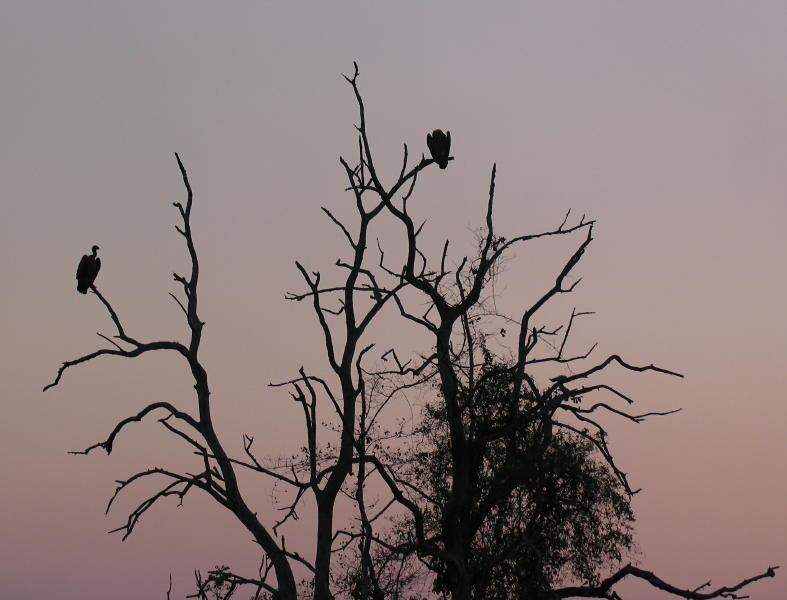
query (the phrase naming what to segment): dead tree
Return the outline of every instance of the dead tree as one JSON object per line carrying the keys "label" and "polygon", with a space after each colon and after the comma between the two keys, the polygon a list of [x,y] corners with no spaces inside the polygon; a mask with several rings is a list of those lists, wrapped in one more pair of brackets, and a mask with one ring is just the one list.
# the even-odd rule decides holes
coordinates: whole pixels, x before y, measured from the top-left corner
{"label": "dead tree", "polygon": [[[508,497],[529,473],[558,430],[568,430],[593,444],[629,495],[635,494],[624,472],[618,468],[607,444],[607,433],[598,415],[606,413],[640,422],[652,416],[672,414],[676,410],[636,414],[625,408],[634,401],[609,383],[599,382],[594,378],[613,364],[633,372],[650,372],[677,377],[681,374],[652,364],[640,366],[614,354],[590,366],[553,377],[541,385],[531,371],[537,365],[576,365],[589,358],[595,346],[577,356],[566,356],[565,349],[575,319],[585,313],[573,311],[565,327],[549,328],[537,322],[544,306],[560,295],[571,293],[581,281],[568,279],[593,240],[594,221],[583,218],[571,224],[569,211],[555,229],[505,238],[497,233],[493,219],[496,167],[492,168],[483,231],[475,255],[461,257],[456,268],[450,270],[447,239],[436,265],[432,266],[417,243],[424,224],[418,226],[410,208],[418,174],[431,162],[423,158],[410,168],[406,144],[399,178],[390,185],[383,184],[367,134],[365,107],[357,84],[358,70],[349,78],[359,109],[360,158],[357,167],[346,170],[360,210],[362,195],[372,195],[399,223],[407,241],[404,259],[393,267],[381,247],[377,278],[390,277],[390,289],[406,288],[420,292],[419,310],[409,308],[396,291],[394,297],[402,317],[429,334],[433,345],[423,353],[425,360],[412,366],[397,361],[399,375],[417,376],[427,372],[439,382],[439,401],[449,430],[449,492],[439,507],[440,523],[427,532],[425,515],[418,500],[419,493],[381,457],[367,451],[363,426],[357,444],[359,463],[368,463],[389,489],[392,498],[410,513],[411,541],[389,551],[414,552],[433,567],[437,564],[444,573],[447,593],[455,600],[486,597],[474,594],[474,582],[501,557],[473,560],[473,541],[486,515],[498,499]],[[490,284],[506,252],[543,238],[580,236],[580,241],[549,287],[516,317],[494,315],[514,324],[517,335],[511,374],[510,411],[505,422],[492,427],[475,427],[472,399],[481,363],[477,359],[480,345],[471,323],[484,311]],[[567,587],[550,590],[550,597],[577,596],[615,598],[614,585],[626,577],[640,578],[673,595],[695,599],[737,597],[736,592],[756,580],[774,576],[774,567],[734,585],[711,590],[679,588],[642,569],[627,565],[597,585]],[[491,443],[505,439],[526,426],[535,427],[537,439],[530,456],[518,457],[520,464],[500,469],[487,489],[478,489],[479,456]],[[370,530],[368,519],[362,514],[362,530],[344,535],[361,539],[361,559],[368,562]],[[562,335],[562,340],[553,352],[536,354],[549,338]],[[373,569],[362,568],[365,589],[377,589]],[[588,398],[605,391],[613,400],[588,403]],[[518,401],[525,393],[533,400],[524,412]],[[381,293],[375,279],[369,274],[371,293]],[[376,538],[376,542],[386,548],[386,541]],[[625,402],[622,408],[614,405],[615,400]]]}
{"label": "dead tree", "polygon": [[146,498],[131,512],[125,524],[113,531],[121,532],[124,540],[131,534],[142,516],[158,501],[168,497],[175,497],[181,501],[193,489],[201,490],[234,515],[252,535],[270,561],[277,580],[275,588],[264,581],[255,581],[257,585],[282,600],[296,600],[297,591],[289,554],[268,526],[264,525],[244,500],[239,488],[235,468],[213,427],[208,374],[199,357],[203,326],[198,310],[199,261],[191,229],[193,193],[184,164],[176,153],[176,157],[187,195],[186,202],[173,202],[183,223],[175,229],[184,239],[191,262],[191,272],[187,277],[174,272],[174,280],[182,287],[183,297],[170,294],[183,312],[189,332],[189,340],[184,343],[176,341],[141,341],[126,331],[115,309],[94,285],[90,288],[108,312],[117,333],[111,337],[99,334],[111,346],[62,363],[53,382],[45,387],[45,391],[59,384],[65,371],[73,367],[104,356],[135,358],[154,351],[167,351],[179,355],[188,366],[194,382],[195,413],[183,411],[164,401],[150,403],[136,413],[118,422],[105,440],[88,447],[78,454],[86,454],[98,449],[111,453],[119,435],[130,424],[141,421],[152,412],[164,413],[158,422],[170,433],[190,445],[201,459],[203,470],[195,475],[180,473],[159,467],[147,469],[120,481],[107,507],[107,512],[119,494],[136,482],[149,478],[160,478],[166,482],[158,492]]}
{"label": "dead tree", "polygon": [[[568,358],[563,351],[576,314],[568,322],[560,348],[553,357],[536,356],[533,351],[558,332],[536,324],[540,309],[555,297],[573,291],[579,281],[567,281],[592,240],[593,221],[583,218],[569,225],[570,213],[552,230],[503,238],[492,223],[496,170],[493,166],[486,207],[484,231],[475,256],[462,258],[455,269],[449,269],[448,240],[435,269],[417,244],[424,225],[416,225],[408,206],[420,173],[436,163],[423,155],[410,165],[407,145],[396,180],[387,186],[373,159],[356,68],[347,78],[359,107],[357,162],[339,158],[355,213],[354,225],[348,225],[327,208],[322,209],[349,244],[349,257],[335,261],[345,276],[336,284],[324,284],[321,274],[296,263],[306,290],[287,294],[289,300],[309,302],[321,331],[330,378],[314,375],[301,366],[297,376],[271,387],[285,387],[303,414],[306,442],[303,457],[275,462],[257,456],[252,435],[244,436],[244,456],[231,457],[213,428],[207,370],[198,358],[204,324],[197,309],[199,264],[190,223],[193,195],[185,168],[176,154],[187,195],[187,203],[174,202],[183,223],[175,228],[184,239],[192,263],[188,277],[174,273],[174,279],[182,288],[183,298],[171,294],[183,312],[189,332],[189,341],[142,341],[127,333],[115,309],[94,285],[91,289],[108,313],[117,333],[111,337],[99,334],[110,346],[63,363],[47,389],[58,385],[67,369],[104,356],[132,358],[157,350],[176,352],[187,364],[195,384],[194,412],[184,411],[167,402],[153,402],[117,424],[106,439],[83,450],[82,455],[101,448],[109,454],[123,429],[155,412],[161,412],[160,425],[192,448],[202,467],[196,476],[155,467],[120,481],[110,503],[137,480],[156,477],[166,481],[161,489],[138,505],[118,531],[128,538],[144,513],[162,498],[182,498],[193,489],[202,490],[241,521],[264,552],[258,576],[245,577],[223,567],[197,577],[197,597],[205,598],[209,588],[228,597],[242,587],[253,587],[256,598],[297,599],[296,568],[307,573],[306,590],[316,600],[331,600],[335,551],[350,541],[360,541],[361,569],[357,597],[377,600],[386,597],[374,551],[386,543],[374,530],[390,506],[404,510],[412,541],[407,548],[386,547],[388,551],[411,552],[445,569],[449,594],[456,600],[472,598],[472,542],[479,518],[479,499],[509,492],[517,479],[501,480],[493,490],[475,490],[471,466],[481,448],[536,420],[544,446],[555,428],[574,426],[558,418],[564,412],[596,429],[597,435],[588,434],[627,487],[626,477],[615,465],[594,414],[606,411],[639,421],[650,415],[631,414],[604,401],[588,406],[581,402],[594,392],[606,391],[629,403],[630,399],[608,384],[587,381],[613,363],[633,371],[651,371],[679,377],[675,372],[652,365],[637,366],[615,355],[573,374],[559,375],[540,388],[529,367],[546,362],[563,365],[587,358],[589,354]],[[534,411],[513,415],[505,426],[484,430],[468,429],[466,416],[473,407],[461,399],[477,382],[479,341],[473,333],[472,320],[484,305],[490,283],[507,251],[541,238],[581,236],[581,242],[556,278],[555,283],[516,319],[518,332],[515,360],[511,369],[513,398],[526,391],[543,400]],[[437,382],[450,433],[450,491],[438,530],[429,530],[415,491],[369,437],[388,401],[403,390],[433,380]],[[431,344],[419,359],[402,363],[389,347],[376,358],[397,362],[389,374],[408,377],[385,391],[383,402],[374,404],[372,387],[383,373],[366,365],[376,345],[368,337],[369,328],[387,306],[404,323],[413,324],[430,336]],[[239,467],[292,490],[292,499],[278,522],[264,524],[244,499],[235,474]],[[773,569],[733,586],[706,593],[675,588],[648,572],[628,565],[595,587],[576,587],[553,590],[556,597],[577,596],[615,598],[613,586],[626,576],[638,577],[676,595],[698,599],[729,595],[755,580],[773,575]],[[307,494],[312,496],[317,507],[313,560],[287,548],[279,529],[294,518]],[[370,226],[382,216],[392,217],[406,239],[406,253],[396,262],[370,239]],[[358,509],[360,528],[351,531],[336,525],[334,513],[339,497],[349,497]],[[364,492],[373,480],[390,494],[382,509],[373,509]],[[321,426],[324,406],[338,422],[336,444],[325,443]],[[427,311],[410,308],[406,293],[418,295],[428,303]]]}

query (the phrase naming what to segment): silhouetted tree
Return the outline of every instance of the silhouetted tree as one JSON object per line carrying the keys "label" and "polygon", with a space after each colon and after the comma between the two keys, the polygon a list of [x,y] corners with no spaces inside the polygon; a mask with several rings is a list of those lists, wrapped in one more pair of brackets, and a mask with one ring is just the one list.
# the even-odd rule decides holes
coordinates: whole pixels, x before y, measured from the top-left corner
{"label": "silhouetted tree", "polygon": [[[524,423],[498,438],[484,440],[489,433],[506,427],[517,414],[536,414],[545,401],[526,390],[515,400],[512,394],[513,370],[508,364],[496,363],[486,351],[475,388],[462,390],[460,401],[465,428],[478,443],[468,468],[472,475],[470,487],[476,530],[467,552],[473,598],[535,598],[567,579],[597,584],[598,574],[619,563],[633,545],[631,526],[634,518],[625,486],[589,439],[589,432],[558,429],[545,440],[538,417]],[[422,491],[419,504],[432,535],[439,534],[442,512],[449,498],[449,430],[444,407],[437,401],[426,405],[423,418],[415,431],[417,439],[407,472],[410,483]],[[436,563],[434,590],[447,591],[450,585],[443,563]]]}
{"label": "silhouetted tree", "polygon": [[[357,162],[340,158],[355,215],[353,224],[322,208],[349,244],[349,256],[335,261],[344,277],[333,283],[296,262],[306,290],[286,295],[289,300],[309,302],[322,333],[329,377],[320,377],[302,367],[295,378],[271,385],[288,388],[304,419],[304,452],[283,461],[258,456],[252,435],[243,436],[243,456],[232,456],[214,428],[208,374],[199,354],[204,323],[198,310],[199,261],[191,229],[193,193],[185,167],[176,155],[188,199],[174,203],[192,268],[188,275],[173,274],[183,294],[171,294],[184,314],[188,332],[187,341],[142,340],[129,333],[112,305],[94,285],[91,289],[107,311],[117,333],[101,337],[111,345],[64,363],[47,389],[58,385],[67,369],[103,356],[135,358],[153,351],[172,352],[187,364],[196,391],[190,411],[166,402],[152,402],[116,424],[106,439],[83,450],[83,455],[100,448],[109,454],[124,428],[156,412],[162,427],[193,450],[200,464],[194,475],[156,466],[120,482],[110,502],[136,482],[153,477],[165,481],[159,491],[143,500],[118,530],[126,540],[147,510],[160,500],[200,490],[237,518],[261,548],[261,567],[255,576],[242,576],[223,566],[196,576],[197,598],[229,598],[241,589],[252,590],[255,598],[330,600],[338,595],[361,600],[402,599],[412,596],[423,565],[438,592],[453,599],[530,596],[615,598],[614,586],[625,577],[636,577],[683,598],[735,597],[735,592],[753,581],[773,575],[773,568],[732,586],[704,592],[674,587],[651,573],[627,564],[604,579],[601,569],[621,559],[631,543],[629,498],[634,492],[610,453],[600,415],[609,413],[639,422],[651,415],[630,413],[613,401],[633,402],[613,386],[595,379],[614,363],[630,371],[680,375],[655,365],[637,366],[615,355],[583,367],[592,350],[572,357],[564,353],[577,312],[573,312],[565,328],[540,326],[541,309],[555,297],[572,292],[580,281],[568,279],[592,240],[593,220],[569,223],[570,212],[555,229],[505,238],[497,233],[493,220],[496,170],[493,166],[483,225],[474,254],[460,258],[452,269],[447,240],[435,266],[418,245],[424,224],[418,225],[410,207],[419,175],[433,165],[448,166],[451,138],[430,141],[430,154],[410,165],[407,145],[396,180],[387,185],[373,158],[356,70],[348,79],[359,109]],[[516,317],[496,314],[489,302],[492,282],[509,251],[540,239],[580,237],[580,242],[550,286]],[[402,363],[395,349],[370,339],[370,327],[387,307],[403,323],[420,329],[427,339],[423,352]],[[243,468],[293,492],[280,520],[267,520],[244,498],[235,470]],[[410,389],[433,385],[424,420],[408,432],[404,422],[387,431],[382,416],[393,399]],[[281,530],[310,495],[316,507],[313,555],[307,557],[287,547]],[[372,227],[382,215],[394,222],[405,240],[405,252],[397,260],[370,239]],[[517,330],[510,360],[490,355],[485,339],[500,329],[498,319]],[[341,498],[353,502],[358,518],[347,524],[336,523],[335,510]],[[575,367],[545,379],[535,376],[534,367]],[[359,569],[341,561],[349,549],[357,553]],[[589,397],[607,392],[612,400],[590,402]],[[420,435],[420,447],[409,446]]]}
{"label": "silhouetted tree", "polygon": [[[597,584],[598,573],[618,564],[632,546],[630,494],[587,437],[567,430],[556,431],[544,446],[536,419],[510,431],[505,437],[480,444],[477,455],[466,468],[474,475],[472,484],[473,502],[480,521],[468,552],[473,598],[536,598],[568,579]],[[411,495],[423,513],[427,537],[440,538],[443,510],[450,495],[450,442],[446,412],[438,397],[423,406],[423,416],[400,450],[376,452],[396,468],[396,478],[418,493]],[[410,529],[400,520],[380,537],[372,562],[379,579],[366,586],[378,585],[392,598],[406,598],[425,585],[440,596],[449,595],[445,566],[441,561],[426,562],[421,570]],[[533,411],[541,401],[524,392],[517,408],[511,405],[512,368],[508,365],[494,362],[491,353],[485,351],[474,391],[463,390],[461,405],[467,407],[462,416],[466,429],[476,432],[477,440],[486,432],[508,425],[513,412]],[[355,592],[370,575],[358,567],[349,569],[337,583],[343,589]],[[508,493],[494,494],[504,479],[515,477],[517,482]],[[345,561],[349,566],[363,564],[357,548]]]}

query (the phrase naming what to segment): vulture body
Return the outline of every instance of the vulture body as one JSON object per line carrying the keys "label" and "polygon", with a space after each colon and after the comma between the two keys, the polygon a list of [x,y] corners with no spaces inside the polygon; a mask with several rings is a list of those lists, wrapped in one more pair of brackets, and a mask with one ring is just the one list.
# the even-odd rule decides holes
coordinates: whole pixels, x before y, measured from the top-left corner
{"label": "vulture body", "polygon": [[88,290],[93,284],[100,269],[101,265],[101,260],[97,257],[98,246],[92,246],[92,255],[83,255],[79,263],[76,275],[78,293],[86,294]]}
{"label": "vulture body", "polygon": [[432,133],[427,135],[427,145],[430,151],[432,157],[441,169],[445,169],[448,163],[450,150],[451,140],[450,132],[444,132],[440,129],[436,129]]}

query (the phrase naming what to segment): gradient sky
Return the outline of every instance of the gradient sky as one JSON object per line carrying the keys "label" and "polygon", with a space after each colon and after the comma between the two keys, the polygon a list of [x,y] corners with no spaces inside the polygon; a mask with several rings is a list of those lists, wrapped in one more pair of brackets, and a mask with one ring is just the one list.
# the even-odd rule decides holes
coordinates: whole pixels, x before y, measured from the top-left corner
{"label": "gradient sky", "polygon": [[[369,3],[4,2],[0,6],[0,272],[4,284],[0,317],[0,474],[0,598],[11,600],[77,600],[163,598],[171,571],[177,598],[189,590],[192,570],[220,563],[255,568],[249,537],[226,515],[195,494],[179,509],[169,503],[152,510],[127,542],[105,532],[123,522],[134,493],[106,518],[102,512],[115,482],[143,466],[181,464],[188,455],[153,423],[130,428],[111,457],[65,455],[104,438],[116,421],[156,398],[192,406],[188,375],[175,358],[154,355],[139,361],[104,360],[68,372],[59,388],[42,394],[60,362],[96,348],[111,325],[95,298],[74,292],[77,259],[96,242],[104,264],[99,283],[136,337],[168,338],[184,334],[170,273],[186,264],[170,202],[184,198],[173,151],[180,152],[196,191],[193,224],[203,266],[201,315],[206,322],[204,347],[219,430],[237,450],[242,430],[256,435],[260,451],[284,454],[298,445],[299,417],[284,393],[268,391],[266,382],[290,378],[300,365],[325,370],[318,331],[307,305],[286,303],[283,292],[302,288],[293,260],[327,270],[344,247],[319,205],[350,215],[338,154],[355,150],[353,96],[340,75],[359,61],[373,145],[388,180],[397,173],[402,142],[422,153],[427,130],[450,128],[456,161],[423,177],[413,206],[430,221],[425,233],[436,249],[448,235],[456,251],[472,249],[472,229],[480,223],[491,164],[498,161],[497,217],[504,236],[554,226],[569,207],[598,219],[595,240],[577,272],[584,281],[558,308],[597,311],[578,331],[577,341],[600,340],[599,355],[618,351],[630,360],[684,371],[684,381],[614,375],[649,411],[684,406],[683,413],[643,425],[615,423],[613,447],[635,486],[645,489],[635,500],[640,564],[683,587],[736,581],[774,564],[787,565],[787,276],[787,4],[780,2]],[[505,275],[505,305],[515,312],[540,290],[570,246],[557,244],[521,250]],[[787,570],[750,589],[755,600],[787,598]],[[664,598],[647,587],[630,586],[638,600]],[[260,513],[271,514],[265,490],[254,491]],[[394,329],[378,331],[381,339],[402,339]],[[291,537],[310,535],[306,518]]]}

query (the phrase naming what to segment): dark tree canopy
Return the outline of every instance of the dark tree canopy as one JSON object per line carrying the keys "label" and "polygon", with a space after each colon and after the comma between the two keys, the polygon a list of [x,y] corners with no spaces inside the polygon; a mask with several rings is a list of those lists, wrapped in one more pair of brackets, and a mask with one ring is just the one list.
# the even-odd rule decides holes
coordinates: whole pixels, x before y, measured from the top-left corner
{"label": "dark tree canopy", "polygon": [[[566,430],[551,433],[547,441],[536,420],[511,431],[509,435],[482,445],[467,467],[474,474],[472,503],[477,514],[477,528],[471,543],[471,572],[474,598],[511,598],[536,597],[568,580],[589,584],[598,584],[599,574],[621,562],[633,545],[632,526],[634,519],[626,489],[592,443],[582,435]],[[524,392],[512,407],[512,366],[496,362],[487,354],[487,363],[480,369],[479,384],[470,392],[464,390],[460,402],[474,407],[465,414],[466,428],[481,433],[506,426],[516,415],[533,411],[543,401]],[[431,449],[418,455],[413,462],[413,481],[439,502],[438,508],[424,507],[434,531],[441,519],[439,507],[447,502],[449,445],[445,411],[438,403],[427,406],[419,432]],[[496,494],[503,481],[512,478],[517,480],[505,493]],[[435,585],[436,591],[446,590],[443,574],[439,572]]]}

